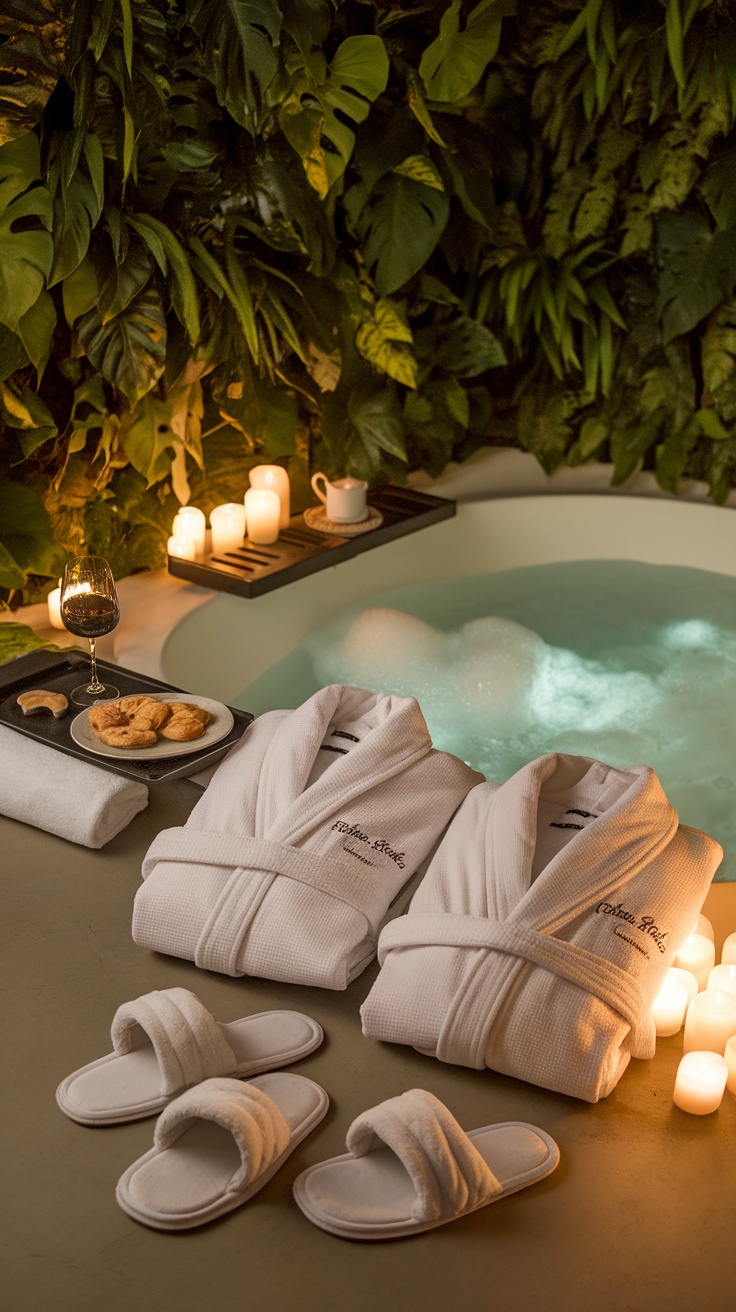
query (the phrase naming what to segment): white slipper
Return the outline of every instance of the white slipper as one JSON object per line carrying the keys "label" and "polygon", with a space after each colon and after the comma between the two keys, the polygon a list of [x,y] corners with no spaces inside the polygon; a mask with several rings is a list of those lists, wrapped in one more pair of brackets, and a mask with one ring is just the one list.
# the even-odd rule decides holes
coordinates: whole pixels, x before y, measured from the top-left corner
{"label": "white slipper", "polygon": [[149,993],[122,1005],[114,1016],[111,1032],[114,1051],[80,1068],[63,1080],[56,1091],[57,1104],[68,1117],[84,1125],[112,1125],[140,1119],[156,1114],[185,1089],[211,1077],[224,1076],[242,1079],[298,1061],[319,1047],[324,1037],[320,1024],[296,1011],[261,1012],[229,1023],[217,1023],[195,994],[180,987]]}
{"label": "white slipper", "polygon": [[350,1152],[310,1167],[296,1178],[293,1189],[296,1202],[311,1222],[335,1235],[356,1240],[383,1240],[416,1234],[443,1225],[528,1186],[550,1174],[559,1163],[559,1148],[550,1136],[536,1127],[522,1122],[500,1123],[465,1132],[439,1099],[425,1090],[415,1089],[384,1102],[360,1115],[349,1128],[346,1140]]}
{"label": "white slipper", "polygon": [[121,1208],[134,1219],[158,1230],[186,1230],[213,1220],[246,1202],[265,1185],[295,1148],[325,1116],[330,1100],[321,1086],[301,1076],[276,1071],[245,1083],[230,1079],[209,1079],[184,1093],[164,1110],[154,1130],[154,1147],[127,1169],[117,1184],[116,1197]]}

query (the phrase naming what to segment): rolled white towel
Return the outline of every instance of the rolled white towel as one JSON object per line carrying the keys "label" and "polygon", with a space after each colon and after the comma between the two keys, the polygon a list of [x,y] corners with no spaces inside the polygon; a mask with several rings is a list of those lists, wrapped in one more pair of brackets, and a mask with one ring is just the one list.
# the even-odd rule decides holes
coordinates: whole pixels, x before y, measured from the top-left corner
{"label": "rolled white towel", "polygon": [[134,816],[148,805],[148,789],[144,784],[127,779],[57,751],[0,725],[0,813],[89,848],[101,848],[127,826]]}

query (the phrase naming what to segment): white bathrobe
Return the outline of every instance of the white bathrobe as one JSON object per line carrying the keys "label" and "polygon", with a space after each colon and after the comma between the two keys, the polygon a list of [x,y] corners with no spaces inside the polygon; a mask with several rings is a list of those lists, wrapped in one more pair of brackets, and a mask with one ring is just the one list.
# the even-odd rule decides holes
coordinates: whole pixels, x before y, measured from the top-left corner
{"label": "white bathrobe", "polygon": [[375,954],[378,931],[390,910],[394,915],[407,901],[390,906],[430,852],[463,798],[483,777],[457,758],[433,749],[425,721],[415,699],[380,695],[336,684],[317,693],[296,711],[273,711],[260,716],[221,766],[184,827],[166,830],[156,837],[143,863],[143,885],[134,900],[133,937],[140,945],[195,961],[201,967],[235,976],[244,974],[341,990],[366,967]]}
{"label": "white bathrobe", "polygon": [[653,771],[643,766],[620,771],[585,758],[551,754],[523,768],[504,785],[482,784],[469,794],[452,823],[405,915],[385,927],[379,941],[380,973],[361,1011],[366,1035],[412,1045],[445,1061],[479,1069],[486,1067],[593,1103],[612,1090],[632,1057],[651,1058],[656,1048],[651,1006],[673,957],[691,930],[723,853],[718,844],[700,832],[680,825]]}

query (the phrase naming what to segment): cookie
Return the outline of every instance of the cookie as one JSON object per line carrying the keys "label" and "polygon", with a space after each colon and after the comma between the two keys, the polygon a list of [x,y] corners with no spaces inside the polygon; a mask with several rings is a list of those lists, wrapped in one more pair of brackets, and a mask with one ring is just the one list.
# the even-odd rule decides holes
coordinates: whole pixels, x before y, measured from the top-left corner
{"label": "cookie", "polygon": [[171,712],[168,703],[151,700],[150,702],[145,702],[132,712],[130,719],[131,726],[135,728],[157,731],[170,718]]}
{"label": "cookie", "polygon": [[160,731],[161,737],[175,741],[191,741],[203,735],[205,726],[200,720],[189,714],[179,710],[164,724]]}
{"label": "cookie", "polygon": [[131,724],[106,728],[99,731],[99,736],[104,743],[113,747],[130,749],[151,746],[155,744],[157,740],[156,732],[152,730],[135,729]]}
{"label": "cookie", "polygon": [[42,689],[25,691],[17,696],[17,702],[25,716],[49,710],[55,718],[60,718],[66,711],[68,707],[68,700],[64,694]]}
{"label": "cookie", "polygon": [[93,730],[98,734],[104,729],[127,725],[129,716],[121,709],[119,702],[115,702],[93,706],[88,713],[88,722]]}
{"label": "cookie", "polygon": [[172,714],[180,713],[188,715],[200,721],[203,725],[207,725],[211,718],[210,713],[203,708],[195,704],[180,702],[167,702]]}

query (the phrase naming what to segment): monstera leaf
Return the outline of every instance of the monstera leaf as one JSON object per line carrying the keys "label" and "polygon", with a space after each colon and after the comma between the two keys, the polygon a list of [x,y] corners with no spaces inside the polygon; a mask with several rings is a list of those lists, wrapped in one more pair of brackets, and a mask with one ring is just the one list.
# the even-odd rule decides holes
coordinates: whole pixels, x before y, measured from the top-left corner
{"label": "monstera leaf", "polygon": [[44,186],[34,184],[41,177],[38,138],[31,132],[0,147],[0,280],[0,321],[13,331],[17,330],[19,320],[34,303],[43,289],[50,271],[53,257],[51,196]]}
{"label": "monstera leaf", "polygon": [[124,393],[131,405],[135,405],[153,387],[164,372],[166,349],[166,325],[159,295],[152,286],[148,286],[136,296],[126,308],[107,323],[103,323],[98,310],[92,309],[78,321],[79,339],[92,363],[106,379]]}
{"label": "monstera leaf", "polygon": [[61,0],[3,0],[0,6],[0,145],[13,140],[35,127],[59,77],[65,57],[69,15]]}
{"label": "monstera leaf", "polygon": [[419,69],[428,96],[431,100],[453,102],[465,97],[476,85],[489,62],[496,54],[500,40],[502,16],[514,12],[515,6],[498,0],[482,0],[469,14],[462,31],[460,27],[461,0],[453,0],[441,19],[439,35],[424,52]]}
{"label": "monstera leaf", "polygon": [[449,201],[446,193],[399,173],[391,172],[380,179],[357,221],[358,232],[364,243],[363,252],[366,263],[372,272],[379,295],[386,296],[403,286],[427,261],[438,243],[449,217]]}
{"label": "monstera leaf", "polygon": [[218,99],[236,121],[252,133],[259,127],[262,115],[264,95],[276,72],[278,61],[276,50],[279,44],[281,25],[281,12],[276,0],[194,0],[189,7],[189,21],[201,39],[206,62],[214,81]]}

